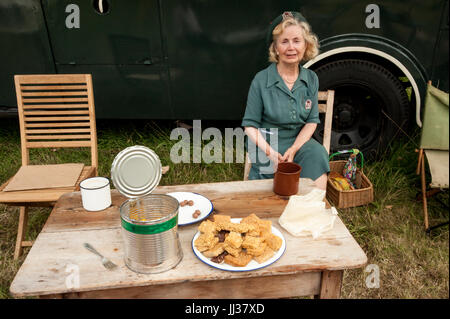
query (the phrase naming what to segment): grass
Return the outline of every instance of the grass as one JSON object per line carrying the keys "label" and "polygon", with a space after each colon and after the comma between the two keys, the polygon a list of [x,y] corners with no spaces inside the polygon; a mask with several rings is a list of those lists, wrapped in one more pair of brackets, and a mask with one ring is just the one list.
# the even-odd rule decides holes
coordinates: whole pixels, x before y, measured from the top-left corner
{"label": "grass", "polygon": [[[379,162],[366,161],[365,173],[374,185],[375,201],[367,206],[339,210],[340,217],[368,257],[368,264],[378,265],[380,282],[380,288],[367,288],[366,279],[369,274],[364,268],[345,271],[342,292],[342,298],[449,298],[449,237],[448,226],[437,229],[428,237],[423,230],[422,204],[414,199],[420,188],[420,179],[415,173],[417,154],[414,152],[418,138],[417,134],[411,139],[393,143],[388,153]],[[154,150],[159,155],[163,165],[170,165],[171,169],[161,180],[160,185],[183,184],[222,181],[241,180],[243,175],[243,164],[205,164],[173,164],[170,160],[170,149],[176,142],[169,139],[173,122],[162,122],[98,121],[99,175],[109,177],[111,164],[116,154],[126,147],[134,145],[144,145]],[[14,262],[13,257],[18,218],[18,209],[0,205],[0,298],[11,298],[9,287],[15,275],[26,256],[28,248],[20,259]],[[0,119],[0,183],[5,182],[20,166],[20,139],[17,121]],[[49,163],[56,160],[89,162],[89,153],[84,151],[47,150],[31,152],[33,163]],[[27,240],[33,240],[38,235],[50,212],[49,208],[34,208],[30,212]],[[430,223],[435,224],[448,220],[448,212],[432,199],[429,204],[430,216]],[[202,128],[226,126],[237,127],[240,123],[212,123],[202,122]],[[444,202],[448,203],[448,193],[439,195]]]}

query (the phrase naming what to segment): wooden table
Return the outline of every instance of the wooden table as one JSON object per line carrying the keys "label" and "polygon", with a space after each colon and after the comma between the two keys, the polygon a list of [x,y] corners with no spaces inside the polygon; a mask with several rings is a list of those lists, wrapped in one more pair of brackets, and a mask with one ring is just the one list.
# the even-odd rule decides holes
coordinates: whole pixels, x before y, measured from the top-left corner
{"label": "wooden table", "polygon": [[[59,199],[10,287],[11,294],[16,297],[33,296],[52,298],[277,298],[312,295],[324,298],[339,298],[344,270],[365,266],[367,257],[340,219],[336,219],[334,228],[315,240],[310,237],[295,237],[286,232],[278,223],[278,219],[288,201],[288,197],[281,197],[272,193],[272,180],[258,180],[158,187],[153,193],[163,193],[179,191],[190,191],[202,194],[213,202],[215,212],[242,218],[253,212],[262,218],[269,218],[284,235],[286,242],[286,251],[278,261],[263,269],[247,272],[229,272],[216,269],[201,262],[194,254],[191,247],[191,242],[199,224],[179,227],[179,234],[184,257],[175,268],[159,274],[138,274],[126,267],[123,260],[123,247],[118,207],[126,199],[115,190],[112,191],[113,206],[100,212],[88,212],[82,209],[80,192],[67,193]],[[98,257],[86,250],[82,245],[87,241],[119,265],[118,269],[109,272],[102,266]],[[299,194],[304,194],[313,188],[312,180],[301,178]],[[79,274],[79,282],[73,280],[75,274]]]}

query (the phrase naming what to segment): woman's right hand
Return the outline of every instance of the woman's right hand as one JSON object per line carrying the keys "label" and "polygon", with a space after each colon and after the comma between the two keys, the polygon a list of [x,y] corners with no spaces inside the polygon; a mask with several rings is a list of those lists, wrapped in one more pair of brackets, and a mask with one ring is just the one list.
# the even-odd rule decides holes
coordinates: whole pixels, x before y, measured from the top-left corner
{"label": "woman's right hand", "polygon": [[270,150],[268,155],[267,155],[269,159],[273,164],[275,172],[277,169],[277,167],[279,162],[283,162],[283,158],[281,154],[273,150]]}
{"label": "woman's right hand", "polygon": [[273,164],[275,171],[277,168],[277,166],[279,162],[283,162],[283,156],[279,153],[272,149],[273,148],[269,145],[261,134],[261,133],[257,128],[251,127],[245,127],[245,132],[246,134],[252,142],[256,144],[266,155]]}

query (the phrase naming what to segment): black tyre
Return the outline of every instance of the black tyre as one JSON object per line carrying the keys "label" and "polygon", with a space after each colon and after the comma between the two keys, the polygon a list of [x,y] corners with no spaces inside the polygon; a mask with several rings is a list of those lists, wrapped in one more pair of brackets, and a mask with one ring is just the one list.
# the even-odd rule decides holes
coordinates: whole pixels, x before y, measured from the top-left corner
{"label": "black tyre", "polygon": [[[401,81],[385,68],[377,64],[363,60],[350,59],[331,62],[322,66],[315,70],[319,79],[320,90],[335,89],[335,99],[334,103],[330,154],[338,150],[357,148],[363,152],[364,156],[373,158],[377,155],[383,154],[386,147],[399,132],[401,128],[406,130],[409,114],[409,100]],[[313,137],[321,141],[323,135],[323,117]]]}

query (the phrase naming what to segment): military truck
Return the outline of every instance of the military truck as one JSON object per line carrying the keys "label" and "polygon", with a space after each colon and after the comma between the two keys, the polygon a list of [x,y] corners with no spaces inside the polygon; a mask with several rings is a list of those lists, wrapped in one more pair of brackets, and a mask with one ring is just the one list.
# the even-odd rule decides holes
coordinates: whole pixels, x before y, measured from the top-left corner
{"label": "military truck", "polygon": [[[385,0],[374,3],[352,0],[285,0],[281,1],[229,0],[127,0],[1,0],[0,5],[0,115],[16,114],[16,100],[13,79],[13,74],[90,73],[93,77],[97,119],[109,119],[240,120],[243,115],[250,83],[255,74],[268,65],[267,45],[265,40],[268,27],[273,19],[285,11],[299,11],[306,18],[319,38],[321,47],[319,56],[303,65],[318,73],[321,90],[332,89],[336,91],[333,120],[332,151],[356,147],[367,153],[376,152],[386,147],[387,143],[413,125],[421,125],[421,113],[427,81],[448,92],[448,0],[412,1]],[[320,140],[323,127],[319,126],[314,136]]]}

